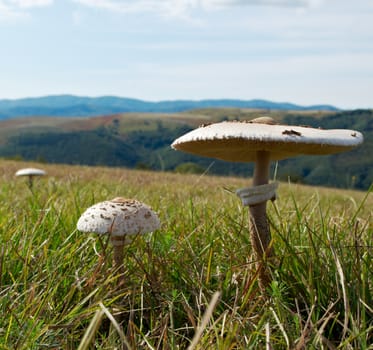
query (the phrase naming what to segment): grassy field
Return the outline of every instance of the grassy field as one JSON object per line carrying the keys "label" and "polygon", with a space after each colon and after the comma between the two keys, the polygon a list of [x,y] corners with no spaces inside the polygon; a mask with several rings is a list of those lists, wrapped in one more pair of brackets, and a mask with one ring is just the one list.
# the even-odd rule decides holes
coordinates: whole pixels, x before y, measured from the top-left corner
{"label": "grassy field", "polygon": [[[277,200],[267,205],[277,260],[272,267],[273,281],[265,296],[258,287],[248,232],[248,209],[242,207],[233,190],[250,185],[250,179],[144,172],[114,168],[57,166],[7,161],[0,161],[0,349],[264,349],[373,349],[373,245],[373,196],[369,193],[310,187],[281,183]],[[101,238],[93,234],[84,234],[76,230],[76,223],[81,214],[89,205],[119,196],[137,199],[151,205],[161,218],[162,226],[157,232],[137,238],[125,248],[125,284],[120,286],[117,272],[112,267],[111,248],[106,237]],[[25,179],[14,178],[15,170],[35,165],[46,170],[49,176],[37,179],[31,192]]]}

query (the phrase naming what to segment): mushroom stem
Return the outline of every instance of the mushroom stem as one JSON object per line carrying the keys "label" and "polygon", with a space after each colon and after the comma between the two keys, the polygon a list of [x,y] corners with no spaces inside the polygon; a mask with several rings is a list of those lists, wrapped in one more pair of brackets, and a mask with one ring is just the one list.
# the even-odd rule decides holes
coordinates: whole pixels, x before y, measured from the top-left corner
{"label": "mushroom stem", "polygon": [[33,186],[33,177],[34,176],[30,175],[28,177],[28,185],[30,189],[31,190]]}
{"label": "mushroom stem", "polygon": [[116,270],[118,271],[120,275],[119,280],[120,284],[124,282],[124,268],[123,264],[124,256],[124,246],[126,243],[126,237],[124,236],[111,236],[110,240],[113,246],[113,264]]}
{"label": "mushroom stem", "polygon": [[[270,283],[271,279],[266,263],[267,258],[273,256],[273,250],[270,245],[271,237],[266,211],[266,201],[249,206],[250,214],[250,235],[258,266],[259,272],[259,284],[261,289],[264,290]],[[269,179],[270,161],[270,152],[264,151],[258,151],[254,171],[253,182],[253,186],[263,185],[268,184]]]}

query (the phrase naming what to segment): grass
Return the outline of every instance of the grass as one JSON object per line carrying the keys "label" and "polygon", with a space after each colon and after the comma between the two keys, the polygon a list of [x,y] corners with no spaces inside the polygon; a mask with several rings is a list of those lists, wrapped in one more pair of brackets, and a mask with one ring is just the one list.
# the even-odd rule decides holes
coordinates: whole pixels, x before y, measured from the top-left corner
{"label": "grass", "polygon": [[[255,263],[252,258],[248,231],[248,214],[231,191],[249,184],[245,179],[133,171],[118,169],[44,165],[0,161],[0,325],[0,349],[295,349],[373,349],[372,211],[373,205],[372,194],[367,193],[301,186],[282,183],[279,190],[279,200],[267,206],[277,260],[272,268],[273,280],[266,297],[260,294],[256,279]],[[160,214],[162,228],[151,235],[136,238],[126,249],[124,286],[118,286],[118,275],[111,264],[111,249],[107,239],[78,232],[75,225],[81,213],[91,204],[118,196],[135,198],[149,204]],[[37,166],[45,169],[49,176],[36,180],[32,194],[24,181],[14,177],[15,170],[27,166]]]}

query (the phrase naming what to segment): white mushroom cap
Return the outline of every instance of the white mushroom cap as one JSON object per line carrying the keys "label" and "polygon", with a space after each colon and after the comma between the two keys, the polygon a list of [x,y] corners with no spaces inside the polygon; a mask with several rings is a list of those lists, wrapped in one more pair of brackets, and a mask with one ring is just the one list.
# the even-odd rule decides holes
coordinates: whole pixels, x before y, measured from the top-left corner
{"label": "white mushroom cap", "polygon": [[322,155],[340,152],[349,150],[359,145],[363,142],[363,135],[359,132],[352,130],[345,130],[341,129],[327,130],[308,127],[281,125],[273,125],[258,123],[254,121],[246,122],[231,121],[212,124],[198,128],[180,137],[173,142],[171,146],[175,149],[203,156],[216,158],[229,161],[238,161],[243,162],[256,161],[257,151],[265,151],[270,152],[270,160],[278,160],[299,155]]}
{"label": "white mushroom cap", "polygon": [[41,176],[46,175],[46,172],[43,170],[35,168],[26,168],[18,170],[15,174],[15,176]]}
{"label": "white mushroom cap", "polygon": [[120,236],[142,234],[154,231],[160,227],[160,221],[156,213],[148,206],[136,200],[118,197],[112,200],[100,202],[90,207],[82,214],[77,223],[77,229],[83,232],[89,232],[101,234],[109,233],[113,236]]}

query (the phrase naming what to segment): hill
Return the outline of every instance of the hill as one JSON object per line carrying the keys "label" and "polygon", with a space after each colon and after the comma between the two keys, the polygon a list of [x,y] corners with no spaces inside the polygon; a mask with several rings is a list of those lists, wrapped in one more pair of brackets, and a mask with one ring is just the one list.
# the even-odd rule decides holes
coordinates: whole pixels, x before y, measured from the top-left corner
{"label": "hill", "polygon": [[[207,172],[222,175],[251,176],[252,164],[223,162],[218,160],[198,157],[173,150],[169,146],[176,138],[201,124],[231,119],[249,120],[263,114],[262,111],[235,109],[202,109],[179,113],[158,114],[140,113],[124,113],[98,117],[82,118],[49,118],[45,117],[33,118],[22,118],[0,121],[0,157],[27,160],[35,160],[50,163],[115,166],[144,169],[200,173]],[[285,160],[273,165],[276,170],[277,179],[308,184],[367,190],[371,184],[373,177],[373,120],[373,112],[369,110],[357,110],[348,112],[321,112],[273,111],[269,114],[279,122],[296,125],[310,125],[327,129],[336,128],[354,129],[363,132],[365,140],[362,146],[352,151],[329,156],[301,157]]]}
{"label": "hill", "polygon": [[252,100],[244,100],[224,99],[195,101],[191,100],[183,100],[152,102],[114,96],[92,97],[84,97],[69,95],[57,95],[34,98],[14,99],[15,100],[4,99],[0,100],[0,120],[18,117],[33,116],[61,116],[65,117],[88,116],[94,116],[128,112],[140,112],[171,113],[203,108],[247,108],[275,110],[321,110],[336,111],[337,107],[325,105],[302,106],[290,103],[279,102],[274,102],[256,99]]}

